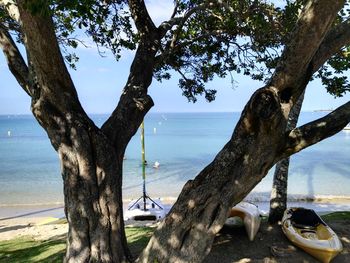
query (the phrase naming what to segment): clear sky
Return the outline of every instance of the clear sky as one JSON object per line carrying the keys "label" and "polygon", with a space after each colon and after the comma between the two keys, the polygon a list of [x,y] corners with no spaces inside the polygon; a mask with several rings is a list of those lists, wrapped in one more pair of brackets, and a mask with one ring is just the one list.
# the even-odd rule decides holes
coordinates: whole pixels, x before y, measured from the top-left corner
{"label": "clear sky", "polygon": [[[102,58],[98,54],[95,48],[92,46],[87,49],[82,47],[77,49],[77,53],[80,58],[76,71],[70,70],[82,104],[85,109],[88,113],[111,113],[116,106],[122,89],[127,79],[131,63],[134,53],[126,51],[119,62],[116,62],[112,56]],[[154,112],[220,112],[241,111],[249,98],[255,90],[263,85],[263,83],[251,80],[244,76],[234,75],[236,83],[234,87],[232,87],[230,78],[224,79],[216,79],[207,86],[218,90],[216,100],[211,103],[207,103],[203,98],[199,98],[198,103],[188,103],[186,98],[181,95],[181,90],[177,87],[178,79],[175,74],[171,80],[160,83],[154,80],[149,90],[155,104],[151,111]],[[9,71],[3,54],[0,51],[0,114],[30,114],[30,99],[27,95],[20,87]],[[320,83],[315,81],[309,85],[302,110],[307,111],[335,108],[350,100],[350,93],[343,97],[335,99],[327,93]],[[147,1],[148,7],[152,17],[158,23],[168,18],[171,13],[171,5],[172,1],[157,0]]]}

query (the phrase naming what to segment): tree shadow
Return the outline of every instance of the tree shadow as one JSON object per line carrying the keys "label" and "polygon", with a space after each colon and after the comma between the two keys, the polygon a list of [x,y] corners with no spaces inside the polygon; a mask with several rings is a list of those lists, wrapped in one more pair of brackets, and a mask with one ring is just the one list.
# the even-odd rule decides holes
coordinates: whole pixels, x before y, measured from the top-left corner
{"label": "tree shadow", "polygon": [[[224,226],[215,239],[213,245],[212,250],[203,262],[206,263],[214,263],[218,262],[223,263],[241,262],[258,263],[268,262],[289,263],[302,262],[315,263],[320,262],[302,250],[294,246],[284,235],[280,225],[269,225],[267,221],[263,221],[254,241],[249,241],[244,227],[231,227],[229,228]],[[350,242],[345,242],[350,239],[350,230],[348,226],[350,222],[348,214],[346,219],[331,219],[329,224],[338,235],[342,241],[344,249],[339,255],[332,260],[333,263],[345,263],[350,262]],[[335,216],[339,218],[339,214]]]}
{"label": "tree shadow", "polygon": [[18,239],[6,241],[0,243],[0,263],[11,262],[21,263],[42,262],[62,262],[64,257],[65,249],[65,238],[58,237],[45,241],[36,241],[29,239]]}
{"label": "tree shadow", "polygon": [[17,225],[13,226],[5,227],[1,225],[0,228],[0,233],[7,232],[7,231],[11,231],[25,228],[29,226],[30,225]]}

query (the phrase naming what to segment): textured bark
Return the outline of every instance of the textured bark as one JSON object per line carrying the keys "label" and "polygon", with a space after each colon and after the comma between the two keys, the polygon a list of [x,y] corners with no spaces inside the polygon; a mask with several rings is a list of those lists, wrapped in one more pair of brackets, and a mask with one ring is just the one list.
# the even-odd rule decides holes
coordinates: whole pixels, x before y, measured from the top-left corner
{"label": "textured bark", "polygon": [[[284,212],[287,207],[287,196],[288,174],[289,170],[290,158],[288,157],[276,163],[275,174],[274,172],[273,183],[271,192],[270,205],[269,216],[268,221],[273,224],[281,220]],[[296,127],[300,114],[305,92],[299,98],[297,102],[292,109],[289,116],[287,127],[287,131],[294,129]]]}

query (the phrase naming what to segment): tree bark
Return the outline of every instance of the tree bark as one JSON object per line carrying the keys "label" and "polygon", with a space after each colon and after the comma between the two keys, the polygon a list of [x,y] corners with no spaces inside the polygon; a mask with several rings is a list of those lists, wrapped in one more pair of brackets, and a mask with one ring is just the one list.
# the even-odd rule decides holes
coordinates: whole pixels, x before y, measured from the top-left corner
{"label": "tree bark", "polygon": [[[289,156],[276,164],[275,173],[274,172],[273,183],[271,193],[270,204],[269,217],[268,219],[269,223],[273,224],[277,222],[282,219],[283,214],[287,207],[287,196],[288,176],[290,160]],[[289,116],[287,127],[287,131],[294,129],[297,125],[297,124],[301,110],[305,92],[299,97],[297,102],[292,109]]]}

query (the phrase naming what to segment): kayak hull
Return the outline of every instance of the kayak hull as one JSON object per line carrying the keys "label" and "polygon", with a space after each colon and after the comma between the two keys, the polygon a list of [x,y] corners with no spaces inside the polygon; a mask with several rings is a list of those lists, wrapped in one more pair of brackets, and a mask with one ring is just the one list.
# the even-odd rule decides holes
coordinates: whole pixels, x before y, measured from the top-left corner
{"label": "kayak hull", "polygon": [[282,219],[282,229],[284,233],[291,242],[322,262],[327,263],[331,261],[336,255],[342,251],[342,244],[335,232],[326,224],[320,219],[322,222],[315,226],[304,228],[306,227],[295,225],[291,214],[297,210],[301,208],[292,208],[286,210]]}
{"label": "kayak hull", "polygon": [[260,213],[258,207],[253,204],[246,202],[242,202],[240,203],[239,203],[230,210],[228,218],[238,217],[242,219],[245,228],[249,239],[251,241],[253,241],[259,229],[261,221],[260,217]]}

